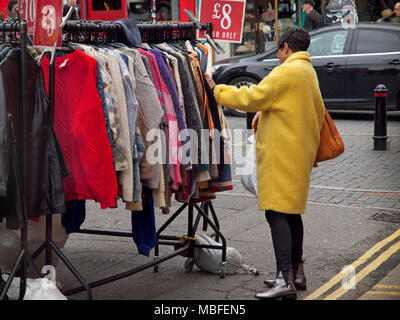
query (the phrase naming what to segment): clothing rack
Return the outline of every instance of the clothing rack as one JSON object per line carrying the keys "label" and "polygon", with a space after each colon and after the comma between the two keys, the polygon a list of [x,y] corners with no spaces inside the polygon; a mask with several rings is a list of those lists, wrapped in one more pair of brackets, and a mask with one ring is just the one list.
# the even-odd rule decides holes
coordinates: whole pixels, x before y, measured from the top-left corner
{"label": "clothing rack", "polygon": [[[15,21],[13,22],[6,22],[0,23],[0,31],[2,34],[0,37],[4,42],[6,34],[9,33],[10,43],[13,44],[19,44],[20,50],[20,69],[21,73],[20,78],[21,80],[19,84],[22,99],[19,105],[19,123],[23,123],[23,119],[24,111],[27,106],[26,102],[25,85],[27,78],[27,66],[26,62],[27,44],[27,26],[26,21]],[[27,219],[26,208],[23,201],[24,195],[22,195],[22,205],[24,213],[24,218],[23,225],[21,229],[21,249],[17,259],[10,273],[2,292],[0,292],[0,300],[4,300],[13,280],[18,273],[20,277],[20,284],[19,299],[22,300],[26,292],[27,270],[28,265],[32,268],[36,275],[40,276],[40,273],[37,269],[33,261],[33,257],[28,253],[27,246],[27,234],[28,230],[27,225]],[[19,143],[16,147],[17,154],[22,155],[23,137],[23,127],[21,124],[18,128]],[[18,160],[15,164],[18,177],[16,182],[22,184],[21,178],[23,177],[19,162]],[[20,33],[19,42],[16,33],[18,32]],[[12,138],[15,144],[15,137]],[[24,189],[20,186],[21,191]]]}
{"label": "clothing rack", "polygon": [[[222,251],[220,276],[225,278],[226,262],[226,241],[219,229],[219,223],[214,209],[210,199],[199,206],[197,203],[184,203],[158,230],[156,236],[155,256],[153,261],[124,272],[86,284],[78,272],[55,245],[52,240],[52,215],[46,215],[46,240],[40,248],[34,253],[34,258],[46,248],[46,264],[51,265],[52,260],[51,251],[53,249],[81,283],[80,287],[64,291],[63,294],[67,296],[87,290],[87,300],[92,298],[91,289],[95,287],[127,277],[144,270],[153,267],[154,272],[158,272],[158,265],[163,262],[185,253],[193,257],[194,247],[218,249]],[[123,42],[124,38],[122,27],[115,23],[96,21],[67,21],[63,29],[63,34],[67,41],[90,43],[100,43]],[[137,24],[143,42],[160,42],[182,40],[195,40],[195,23],[188,22],[186,23],[175,23]],[[188,220],[187,235],[183,237],[160,234],[187,208],[188,206]],[[218,242],[221,238],[222,245],[203,245],[195,244],[195,234],[201,218],[204,219],[203,228],[206,232],[208,224],[214,231]],[[105,230],[81,229],[78,233],[97,235],[132,238],[132,232],[120,232]],[[50,67],[49,80],[50,109],[54,109],[54,92],[55,70],[54,65]],[[159,245],[172,245],[179,248],[172,253],[159,257]],[[194,208],[199,213],[194,221]],[[209,210],[211,210],[213,221],[209,217]],[[181,242],[182,237],[186,242]]]}
{"label": "clothing rack", "polygon": [[[66,34],[65,40],[76,42],[95,43],[102,42],[106,43],[115,42],[124,42],[123,30],[121,25],[111,22],[107,22],[96,20],[93,21],[87,20],[82,21],[68,20],[63,28]],[[143,42],[153,43],[180,40],[194,40],[196,37],[196,29],[201,28],[207,30],[207,35],[212,34],[212,23],[186,22],[175,23],[161,22],[154,23],[148,22],[137,21],[136,25],[140,32],[141,38]],[[208,36],[208,43],[219,53],[222,49]]]}

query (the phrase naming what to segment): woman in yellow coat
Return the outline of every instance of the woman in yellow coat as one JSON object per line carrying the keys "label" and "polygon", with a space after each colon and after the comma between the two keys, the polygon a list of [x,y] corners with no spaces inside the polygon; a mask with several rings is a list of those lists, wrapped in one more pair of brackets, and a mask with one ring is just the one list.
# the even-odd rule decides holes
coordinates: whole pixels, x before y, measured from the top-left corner
{"label": "woman in yellow coat", "polygon": [[253,129],[257,129],[256,138],[256,149],[259,209],[264,210],[271,230],[277,266],[277,276],[275,281],[264,281],[273,289],[255,296],[261,299],[288,298],[297,298],[295,285],[300,290],[306,290],[305,277],[303,271],[302,249],[303,237],[303,227],[301,216],[305,211],[310,181],[310,176],[320,142],[320,133],[324,117],[324,106],[316,73],[312,65],[310,56],[307,51],[310,41],[309,33],[299,28],[291,28],[282,34],[278,42],[277,55],[281,65],[273,69],[258,85],[238,87],[217,84],[214,89],[214,95],[217,102],[227,107],[248,112],[257,112],[253,121]]}

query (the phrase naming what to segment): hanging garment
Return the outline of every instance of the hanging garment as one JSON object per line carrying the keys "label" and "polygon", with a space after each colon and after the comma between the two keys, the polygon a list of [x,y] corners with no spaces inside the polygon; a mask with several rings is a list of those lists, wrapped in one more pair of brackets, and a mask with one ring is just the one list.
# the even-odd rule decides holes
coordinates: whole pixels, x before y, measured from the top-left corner
{"label": "hanging garment", "polygon": [[3,78],[6,101],[8,110],[14,120],[13,125],[17,143],[18,160],[23,186],[23,194],[27,217],[32,218],[40,215],[65,211],[65,197],[62,180],[68,173],[52,124],[52,119],[47,96],[45,91],[42,71],[30,53],[26,54],[27,73],[30,80],[25,83],[26,105],[21,116],[19,112],[19,106],[22,102],[20,92],[15,84],[20,82],[20,50],[12,49],[0,64],[0,68]]}
{"label": "hanging garment", "polygon": [[106,56],[113,56],[117,58],[116,62],[118,63],[119,70],[115,70],[116,73],[113,73],[113,80],[121,82],[118,86],[121,96],[122,103],[119,110],[121,122],[120,124],[123,129],[124,139],[126,146],[128,145],[127,151],[128,161],[128,165],[127,169],[120,171],[119,174],[118,181],[122,188],[122,199],[127,202],[131,202],[134,201],[134,172],[133,161],[135,144],[134,140],[135,138],[135,130],[136,116],[138,104],[134,95],[132,80],[127,67],[121,56],[116,51],[106,50]]}
{"label": "hanging garment", "polygon": [[198,174],[202,171],[208,170],[207,166],[201,167],[200,162],[202,153],[208,152],[202,147],[202,133],[203,125],[199,110],[198,102],[197,101],[194,87],[186,61],[186,59],[176,52],[166,44],[160,44],[159,47],[166,51],[174,57],[177,58],[179,71],[180,75],[181,83],[185,84],[185,89],[182,91],[184,99],[184,107],[187,127],[195,131],[198,139],[191,139],[191,158],[192,168],[187,175],[187,181],[185,184],[185,189],[182,194],[176,196],[178,201],[186,201],[193,196],[196,191],[196,183]]}
{"label": "hanging garment", "polygon": [[103,103],[107,106],[110,128],[112,137],[112,141],[111,145],[112,147],[114,164],[116,171],[121,171],[128,168],[128,162],[126,146],[121,126],[120,111],[121,102],[118,95],[115,83],[112,78],[111,65],[113,62],[103,54],[102,50],[97,51],[88,45],[80,44],[70,44],[71,47],[82,49],[86,54],[96,59],[99,68],[101,72],[102,84],[104,95]]}
{"label": "hanging garment", "polygon": [[205,46],[206,46],[208,50],[207,63],[206,69],[204,73],[208,74],[208,75],[212,76],[213,57],[213,52],[211,48],[210,44],[206,43]]}
{"label": "hanging garment", "polygon": [[[170,95],[172,100],[177,121],[178,125],[179,132],[184,138],[181,143],[182,145],[180,151],[187,150],[187,153],[178,152],[177,157],[182,158],[187,168],[191,167],[190,155],[190,138],[187,133],[186,121],[185,120],[180,102],[170,74],[166,65],[159,51],[155,49],[150,50],[150,52],[155,55],[158,64],[161,77],[165,84]],[[177,186],[174,186],[174,189],[177,189]]]}
{"label": "hanging garment", "polygon": [[135,21],[132,19],[120,19],[116,21],[115,22],[115,23],[121,25],[122,27],[125,38],[126,43],[132,45],[130,46],[140,47],[141,45],[141,37],[140,32],[137,27]]}
{"label": "hanging garment", "polygon": [[[55,59],[56,78],[55,93],[54,127],[69,170],[69,175],[63,179],[66,201],[77,199],[83,200],[88,199],[94,199],[98,201],[102,208],[116,207],[117,183],[113,163],[112,151],[107,136],[102,108],[102,104],[96,88],[97,70],[96,60],[84,54],[81,50],[77,49],[72,53]],[[45,77],[46,88],[48,91],[49,79],[48,73],[49,61],[46,56],[42,62],[42,67]]]}
{"label": "hanging garment", "polygon": [[[200,62],[201,66],[201,69],[203,73],[206,73],[207,71],[207,67],[209,63],[208,56],[209,56],[209,52],[207,46],[201,43],[198,43],[197,46],[201,48],[204,52],[204,53],[202,57]],[[212,66],[212,61],[211,64]],[[210,55],[211,57],[211,54]]]}
{"label": "hanging garment", "polygon": [[114,152],[115,145],[111,129],[109,116],[108,111],[108,107],[106,103],[106,93],[105,89],[108,85],[103,81],[101,71],[100,65],[98,63],[97,68],[97,79],[96,83],[98,92],[102,103],[103,114],[105,122],[107,133],[108,138],[112,151],[113,155],[113,159],[114,159],[114,155],[115,151]]}
{"label": "hanging garment", "polygon": [[66,203],[67,212],[61,214],[61,223],[67,233],[68,234],[80,231],[80,227],[85,220],[86,216],[86,200],[71,200]]}
{"label": "hanging garment", "polygon": [[4,198],[7,194],[7,187],[8,179],[10,172],[10,155],[11,141],[9,123],[10,120],[8,115],[9,115],[6,105],[5,94],[2,76],[0,72],[0,196]]}
{"label": "hanging garment", "polygon": [[219,140],[217,145],[219,145],[218,164],[218,176],[210,182],[209,190],[212,192],[219,192],[233,189],[232,179],[231,172],[231,165],[232,161],[229,146],[231,138],[230,135],[230,131],[228,123],[223,113],[222,108],[218,106],[212,93],[212,89],[208,85],[207,81],[204,81],[203,84],[205,88],[207,94],[209,105],[209,109],[212,116],[215,127],[219,133],[215,138]]}
{"label": "hanging garment", "polygon": [[173,102],[166,85],[160,74],[160,69],[156,57],[152,54],[141,49],[137,49],[141,54],[147,57],[150,63],[151,71],[160,102],[164,112],[164,118],[163,120],[167,146],[167,150],[171,151],[170,157],[167,157],[167,163],[171,158],[172,162],[169,166],[169,176],[164,176],[172,179],[172,188],[178,189],[178,184],[181,184],[180,168],[179,161],[176,156],[181,148],[181,142],[179,138],[178,123],[174,108]]}
{"label": "hanging garment", "polygon": [[143,211],[131,211],[132,232],[133,240],[137,246],[139,254],[144,255],[148,257],[150,252],[154,247],[156,243],[156,230],[155,225],[154,206],[151,189],[144,188],[143,193]]}
{"label": "hanging garment", "polygon": [[[139,108],[142,108],[144,111],[143,115],[148,126],[149,130],[159,130],[164,114],[152,79],[151,74],[147,72],[145,65],[148,61],[146,57],[141,55],[138,51],[130,48],[122,48],[121,51],[129,56],[133,58],[135,80],[136,96],[139,103]],[[158,163],[154,165],[154,175],[150,177],[141,177],[143,184],[151,189],[157,189],[160,182],[160,169],[159,171],[160,164]],[[154,142],[154,139],[146,140],[148,139],[147,134],[143,136],[143,141],[147,141],[150,146]]]}
{"label": "hanging garment", "polygon": [[16,147],[16,137],[13,129],[14,125],[11,115],[8,111],[5,99],[5,90],[3,84],[3,78],[0,71],[0,123],[2,135],[1,140],[0,150],[2,157],[2,172],[4,175],[2,178],[2,191],[0,195],[0,224],[6,217],[7,227],[9,229],[17,229],[21,228],[26,220],[26,214],[24,210],[24,204],[22,196],[22,184],[21,177],[18,165],[18,161]]}
{"label": "hanging garment", "polygon": [[122,197],[124,201],[133,201],[133,175],[132,150],[130,140],[130,132],[126,97],[120,64],[119,55],[111,50],[105,49],[106,50],[98,50],[103,53],[111,73],[112,80],[114,91],[114,105],[119,115],[119,122],[118,124],[121,130],[121,136],[118,143],[124,148],[124,158],[128,166],[122,170],[118,170],[118,182],[122,189]]}

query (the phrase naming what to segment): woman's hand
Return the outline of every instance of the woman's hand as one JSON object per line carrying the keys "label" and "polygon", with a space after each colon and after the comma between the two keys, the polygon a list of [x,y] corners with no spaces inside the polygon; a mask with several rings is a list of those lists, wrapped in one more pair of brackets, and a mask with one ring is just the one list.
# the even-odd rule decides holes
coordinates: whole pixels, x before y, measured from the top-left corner
{"label": "woman's hand", "polygon": [[256,133],[258,125],[260,114],[260,112],[257,112],[253,118],[252,123],[252,127],[253,133]]}

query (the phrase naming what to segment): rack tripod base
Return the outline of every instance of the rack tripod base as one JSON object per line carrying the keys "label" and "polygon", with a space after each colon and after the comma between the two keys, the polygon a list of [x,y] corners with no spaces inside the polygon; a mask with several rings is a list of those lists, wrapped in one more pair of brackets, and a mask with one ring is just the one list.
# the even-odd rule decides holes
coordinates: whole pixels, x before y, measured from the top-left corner
{"label": "rack tripod base", "polygon": [[[159,245],[170,245],[176,247],[187,247],[187,250],[183,252],[184,257],[194,258],[194,248],[208,248],[222,250],[222,255],[219,273],[221,278],[224,278],[226,273],[226,241],[219,229],[219,223],[212,204],[211,200],[206,200],[199,208],[198,204],[183,204],[164,224],[158,231],[157,234],[154,258],[156,262],[159,258]],[[160,235],[183,211],[188,206],[188,227],[187,236],[182,237],[167,235]],[[222,243],[221,245],[217,245],[195,244],[195,235],[201,218],[204,218],[203,230],[206,231],[208,225],[215,231],[215,239],[218,243],[220,237]],[[193,264],[185,263],[185,269],[188,273],[192,270]],[[194,223],[193,222],[194,207],[197,210],[198,214]],[[210,209],[214,220],[214,222],[207,216]],[[158,272],[158,264],[154,266],[154,272]]]}

